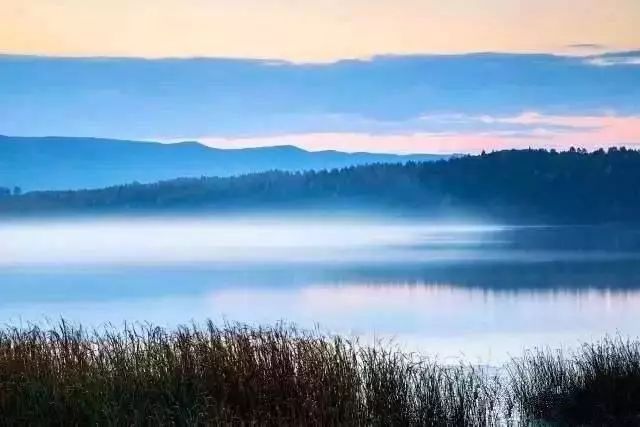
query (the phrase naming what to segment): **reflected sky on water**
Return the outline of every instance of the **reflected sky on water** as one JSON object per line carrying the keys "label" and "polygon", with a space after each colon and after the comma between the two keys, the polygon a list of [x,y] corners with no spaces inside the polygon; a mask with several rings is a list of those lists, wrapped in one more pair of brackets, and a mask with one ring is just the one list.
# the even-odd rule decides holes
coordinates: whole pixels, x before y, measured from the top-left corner
{"label": "reflected sky on water", "polygon": [[168,326],[210,319],[262,324],[285,320],[311,329],[317,325],[324,331],[357,336],[366,341],[380,339],[446,359],[461,358],[496,364],[530,346],[572,346],[583,340],[597,339],[607,334],[640,336],[640,237],[636,229],[616,227],[503,227],[476,225],[428,224],[405,222],[348,221],[206,220],[139,220],[131,221],[99,221],[42,223],[17,222],[0,225],[0,256],[0,321],[6,323],[54,321],[61,317],[92,326],[142,321]]}

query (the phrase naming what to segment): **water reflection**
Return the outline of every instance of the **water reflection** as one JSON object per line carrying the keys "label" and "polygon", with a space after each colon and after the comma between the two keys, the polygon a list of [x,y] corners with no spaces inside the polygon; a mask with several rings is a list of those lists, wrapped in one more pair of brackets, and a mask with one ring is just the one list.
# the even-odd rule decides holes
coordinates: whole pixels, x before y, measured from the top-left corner
{"label": "water reflection", "polygon": [[[0,322],[37,321],[62,317],[98,327],[105,322],[146,321],[168,326],[209,318],[260,324],[285,320],[338,333],[360,336],[362,340],[390,339],[407,348],[432,353],[445,359],[461,357],[497,364],[524,348],[537,345],[568,346],[607,334],[640,335],[640,273],[638,233],[632,229],[563,227],[434,229],[412,225],[377,229],[368,224],[363,237],[351,226],[349,230],[337,228],[324,237],[321,228],[312,230],[304,240],[304,227],[283,234],[269,234],[279,242],[258,242],[253,245],[231,242],[239,249],[234,260],[215,258],[177,258],[173,256],[187,247],[187,256],[207,248],[222,248],[225,236],[212,243],[201,237],[198,249],[178,241],[163,262],[149,263],[149,252],[135,259],[145,262],[117,262],[119,258],[101,258],[101,262],[60,262],[59,253],[49,257],[43,248],[30,261],[26,237],[12,229],[12,248],[23,248],[0,266]],[[265,246],[269,256],[255,257],[256,251],[242,252],[241,247]],[[111,243],[94,245],[92,254],[126,240],[111,236]],[[278,246],[287,253],[303,254],[293,262],[279,258]],[[68,244],[65,256],[79,252],[77,237],[76,246]],[[49,239],[64,238],[54,230]],[[40,235],[41,247],[46,248],[47,240]],[[314,259],[315,250],[325,255]],[[151,227],[147,232],[161,232]]]}

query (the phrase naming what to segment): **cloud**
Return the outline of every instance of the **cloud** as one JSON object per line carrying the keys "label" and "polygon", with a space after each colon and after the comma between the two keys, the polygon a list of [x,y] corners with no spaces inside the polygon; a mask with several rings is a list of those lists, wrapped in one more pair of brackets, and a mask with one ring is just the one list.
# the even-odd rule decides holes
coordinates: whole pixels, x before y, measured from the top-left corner
{"label": "cloud", "polygon": [[567,47],[573,49],[577,49],[596,50],[603,50],[608,49],[608,46],[600,44],[592,43],[578,43],[574,44],[570,44],[565,47]]}
{"label": "cloud", "polygon": [[444,153],[475,152],[514,148],[546,148],[567,149],[572,146],[594,149],[625,145],[640,147],[640,115],[624,117],[612,116],[548,116],[533,112],[527,112],[516,116],[506,117],[457,117],[457,121],[484,122],[482,127],[451,127],[449,131],[420,131],[407,134],[339,132],[328,132],[240,138],[225,138],[206,136],[194,138],[212,147],[235,148],[280,145],[295,145],[312,151],[330,149],[345,151],[363,151],[408,153],[415,152]]}
{"label": "cloud", "polygon": [[[585,56],[486,53],[450,55],[379,56],[366,60],[346,60],[322,64],[294,64],[286,61],[210,58],[180,59],[64,58],[0,56],[0,135],[36,135],[98,136],[137,139],[161,138],[171,140],[203,136],[211,140],[260,142],[301,138],[308,147],[317,147],[308,138],[325,141],[327,146],[353,151],[349,145],[362,146],[364,140],[381,142],[379,146],[390,147],[396,143],[408,150],[411,146],[398,141],[403,137],[423,152],[432,140],[444,149],[496,146],[507,144],[568,143],[572,135],[585,137],[587,143],[637,143],[640,139],[633,131],[622,140],[611,133],[593,141],[586,137],[613,127],[621,131],[623,123],[613,123],[617,118],[633,127],[640,112],[640,67],[631,66],[640,60],[640,50]],[[334,145],[342,134],[342,146]],[[461,148],[453,148],[457,139]]]}
{"label": "cloud", "polygon": [[589,57],[587,61],[589,64],[599,66],[633,65],[640,65],[640,51],[631,51],[625,52],[611,53]]}
{"label": "cloud", "polygon": [[[410,135],[416,133],[445,134],[474,133],[482,133],[487,132],[505,134],[519,134],[523,136],[542,130],[555,133],[576,131],[575,127],[567,124],[539,122],[533,123],[521,123],[510,121],[508,117],[496,117],[485,115],[452,114],[427,114],[413,118],[405,119],[378,119],[355,114],[295,114],[266,117],[261,124],[261,131],[240,133],[226,136],[233,138],[275,137],[282,135],[336,133],[360,133],[380,135]],[[288,129],[284,133],[281,129]]]}

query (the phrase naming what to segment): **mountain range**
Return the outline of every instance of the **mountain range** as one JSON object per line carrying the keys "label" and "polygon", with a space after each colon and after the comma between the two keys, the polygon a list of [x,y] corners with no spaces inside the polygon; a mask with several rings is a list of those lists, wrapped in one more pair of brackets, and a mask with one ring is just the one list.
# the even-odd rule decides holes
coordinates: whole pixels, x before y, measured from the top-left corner
{"label": "mountain range", "polygon": [[292,171],[319,170],[378,163],[404,163],[408,161],[432,161],[445,159],[451,156],[426,154],[404,155],[326,151],[311,152],[292,146],[280,146],[238,149],[221,149],[208,147],[197,142],[186,142],[170,144],[95,138],[47,137],[16,137],[0,136],[0,187],[20,187],[23,191],[92,189],[135,182],[148,183],[182,177],[216,176],[225,177],[272,170]]}

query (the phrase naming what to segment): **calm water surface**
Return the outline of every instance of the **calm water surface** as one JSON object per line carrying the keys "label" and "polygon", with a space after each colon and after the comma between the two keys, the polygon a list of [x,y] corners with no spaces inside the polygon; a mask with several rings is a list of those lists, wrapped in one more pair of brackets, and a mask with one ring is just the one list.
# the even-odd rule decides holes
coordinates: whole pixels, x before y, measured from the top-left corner
{"label": "calm water surface", "polygon": [[406,348],[432,354],[444,360],[461,358],[488,363],[499,363],[531,346],[568,347],[607,335],[640,336],[640,229],[609,226],[591,227],[520,227],[437,224],[375,220],[228,219],[212,220],[179,218],[40,222],[14,221],[0,224],[0,323],[56,321],[60,317],[92,326],[145,320],[167,327],[207,319],[262,324],[284,320],[330,332],[359,336],[363,340],[391,340]]}

